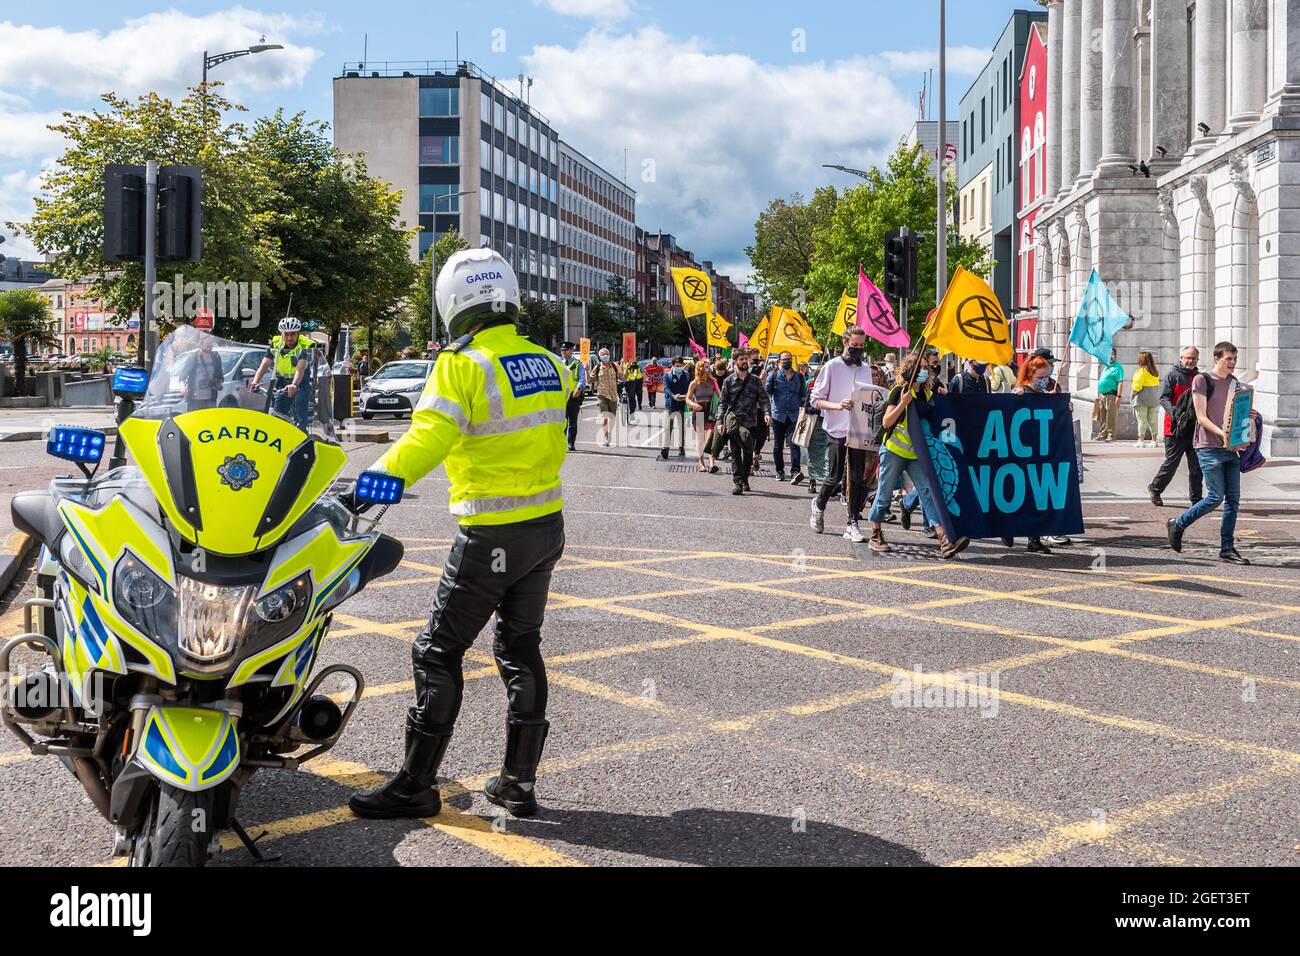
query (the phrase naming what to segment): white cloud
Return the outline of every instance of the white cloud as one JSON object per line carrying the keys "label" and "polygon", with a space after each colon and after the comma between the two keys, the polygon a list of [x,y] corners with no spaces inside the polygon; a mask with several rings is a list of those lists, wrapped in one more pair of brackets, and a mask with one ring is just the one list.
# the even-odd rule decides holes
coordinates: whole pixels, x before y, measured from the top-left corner
{"label": "white cloud", "polygon": [[611,22],[625,19],[633,13],[633,3],[629,0],[533,0],[534,4],[544,6],[559,15],[592,19],[607,22]]}
{"label": "white cloud", "polygon": [[63,121],[62,113],[55,112],[9,112],[0,101],[0,158],[26,159],[61,152],[65,139],[62,134],[49,130],[47,126]]}
{"label": "white cloud", "polygon": [[[946,65],[949,74],[974,77],[979,74],[987,63],[991,54],[988,48],[965,46],[954,47],[950,46],[947,50]],[[887,51],[878,55],[889,69],[904,72],[921,73],[938,68],[938,49],[909,51]]]}
{"label": "white cloud", "polygon": [[154,89],[166,94],[200,83],[204,48],[213,54],[257,44],[264,33],[268,42],[284,44],[285,49],[254,55],[213,71],[211,79],[221,79],[233,88],[263,90],[300,84],[321,51],[288,42],[289,34],[316,32],[321,22],[313,17],[300,18],[258,12],[238,7],[197,17],[173,10],[126,19],[121,27],[102,33],[96,30],[71,31],[60,27],[34,27],[0,20],[0,87],[30,91],[49,91],[68,96],[94,96],[109,89],[130,96]]}
{"label": "white cloud", "polygon": [[[0,252],[8,257],[18,259],[40,259],[39,254],[26,238],[17,236],[3,224],[10,221],[25,221],[35,211],[32,199],[40,190],[40,174],[21,169],[0,175],[0,230],[7,238]],[[42,168],[54,161],[47,160]]]}
{"label": "white cloud", "polygon": [[826,162],[866,167],[884,159],[910,127],[915,112],[910,96],[899,94],[877,57],[773,67],[743,55],[712,53],[697,39],[677,40],[652,27],[624,35],[592,30],[575,48],[538,47],[524,60],[536,80],[532,102],[554,122],[565,138],[613,172],[621,171],[624,146],[629,148],[629,182],[638,192],[637,220],[644,229],[671,232],[698,257],[735,264],[753,238],[754,219],[772,198],[830,183],[844,185],[843,178],[820,167]]}

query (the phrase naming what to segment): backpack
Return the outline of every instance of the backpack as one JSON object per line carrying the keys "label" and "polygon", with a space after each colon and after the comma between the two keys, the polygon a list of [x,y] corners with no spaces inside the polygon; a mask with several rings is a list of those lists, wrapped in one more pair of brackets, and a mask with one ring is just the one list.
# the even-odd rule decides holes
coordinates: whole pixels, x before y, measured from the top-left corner
{"label": "backpack", "polygon": [[[1189,440],[1193,437],[1198,421],[1193,402],[1195,377],[1190,385],[1180,396],[1174,407],[1174,413],[1171,426],[1171,437],[1183,440]],[[1197,377],[1205,377],[1207,386],[1206,393],[1207,400],[1212,395],[1214,384],[1213,380],[1204,373],[1197,373]]]}

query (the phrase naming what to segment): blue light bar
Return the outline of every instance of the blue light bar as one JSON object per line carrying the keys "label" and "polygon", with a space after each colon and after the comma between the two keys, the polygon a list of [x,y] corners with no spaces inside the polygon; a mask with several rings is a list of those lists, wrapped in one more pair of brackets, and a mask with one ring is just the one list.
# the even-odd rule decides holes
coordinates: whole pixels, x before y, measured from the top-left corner
{"label": "blue light bar", "polygon": [[355,501],[379,504],[391,504],[399,502],[403,496],[405,482],[402,478],[378,472],[364,472],[358,477],[354,493]]}
{"label": "blue light bar", "polygon": [[112,381],[112,392],[117,395],[130,398],[141,397],[146,394],[148,385],[148,373],[146,369],[129,366],[123,366],[115,370]]}
{"label": "blue light bar", "polygon": [[71,461],[92,464],[100,461],[104,451],[106,439],[104,433],[95,429],[70,426],[54,426],[49,433],[47,443],[47,453],[55,457]]}

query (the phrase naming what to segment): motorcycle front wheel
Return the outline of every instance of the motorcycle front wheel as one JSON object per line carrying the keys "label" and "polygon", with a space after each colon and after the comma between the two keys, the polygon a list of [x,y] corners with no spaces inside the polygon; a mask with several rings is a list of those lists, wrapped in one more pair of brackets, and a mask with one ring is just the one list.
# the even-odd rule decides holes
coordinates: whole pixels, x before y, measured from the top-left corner
{"label": "motorcycle front wheel", "polygon": [[162,784],[154,791],[145,821],[137,838],[130,862],[132,867],[202,867],[207,863],[210,839],[214,791],[193,793]]}

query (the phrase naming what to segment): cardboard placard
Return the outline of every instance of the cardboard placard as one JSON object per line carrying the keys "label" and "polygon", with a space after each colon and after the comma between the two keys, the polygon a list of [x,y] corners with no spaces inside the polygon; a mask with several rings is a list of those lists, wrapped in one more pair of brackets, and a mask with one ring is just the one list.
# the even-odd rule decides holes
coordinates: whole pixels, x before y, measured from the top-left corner
{"label": "cardboard placard", "polygon": [[590,364],[591,342],[589,338],[580,338],[580,357],[582,364],[585,368],[589,368]]}
{"label": "cardboard placard", "polygon": [[879,450],[879,445],[876,440],[888,393],[885,389],[872,385],[860,385],[853,391],[853,406],[850,410],[849,425],[846,443],[849,448],[872,451]]}
{"label": "cardboard placard", "polygon": [[1225,405],[1225,416],[1222,426],[1225,437],[1225,449],[1233,451],[1237,451],[1247,446],[1250,442],[1250,423],[1253,406],[1253,387],[1242,386],[1230,396]]}

